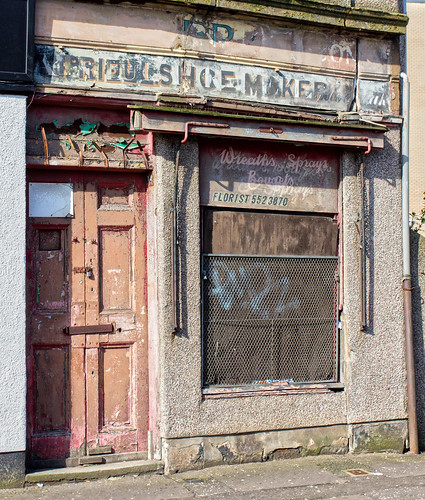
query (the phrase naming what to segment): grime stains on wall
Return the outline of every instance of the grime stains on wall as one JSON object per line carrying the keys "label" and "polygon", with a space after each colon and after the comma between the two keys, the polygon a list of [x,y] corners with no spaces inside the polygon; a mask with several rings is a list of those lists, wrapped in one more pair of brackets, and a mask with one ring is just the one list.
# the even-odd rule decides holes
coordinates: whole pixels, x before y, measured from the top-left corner
{"label": "grime stains on wall", "polygon": [[[154,55],[65,47],[60,48],[46,45],[36,45],[36,57],[35,76],[37,83],[59,87],[117,91],[133,91],[217,97],[282,105],[299,106],[340,111],[349,111],[355,99],[356,88],[354,75],[344,73],[329,75],[310,67],[305,72],[215,61],[190,57],[182,57]],[[365,111],[390,111],[390,82],[366,80],[361,82],[360,102]]]}
{"label": "grime stains on wall", "polygon": [[116,90],[149,91],[234,98],[240,100],[316,107],[322,109],[335,109],[344,111],[349,109],[354,91],[352,79],[290,71],[190,58],[169,57],[109,51],[96,51],[71,47],[61,48],[38,45],[37,50],[35,75],[38,83],[59,86]]}
{"label": "grime stains on wall", "polygon": [[[250,19],[238,19],[222,13],[200,12],[154,9],[148,6],[138,7],[137,16],[130,17],[133,9],[103,7],[104,12],[90,6],[76,6],[73,16],[58,2],[54,21],[48,7],[51,0],[45,0],[39,5],[47,20],[38,26],[35,75],[37,84],[47,87],[81,89],[89,91],[132,92],[139,101],[147,94],[169,94],[192,95],[289,106],[296,106],[335,111],[362,111],[372,113],[388,113],[397,108],[397,94],[394,90],[397,71],[393,59],[398,54],[390,40],[373,38],[363,41],[352,35],[337,33],[327,29],[319,31],[279,25],[274,20]],[[113,12],[114,24],[113,37],[103,26],[111,24],[106,12]],[[49,28],[49,18],[55,29]],[[77,22],[79,15],[85,23]]]}

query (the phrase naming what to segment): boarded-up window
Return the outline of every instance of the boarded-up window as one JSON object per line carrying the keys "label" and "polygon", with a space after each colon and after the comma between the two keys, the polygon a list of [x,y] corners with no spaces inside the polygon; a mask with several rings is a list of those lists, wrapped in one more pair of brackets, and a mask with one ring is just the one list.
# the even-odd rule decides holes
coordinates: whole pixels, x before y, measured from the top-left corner
{"label": "boarded-up window", "polygon": [[304,382],[337,381],[337,310],[338,259],[337,255],[338,227],[333,218],[326,216],[292,215],[279,213],[204,208],[202,269],[203,277],[203,385],[245,385],[287,381]]}
{"label": "boarded-up window", "polygon": [[338,212],[339,156],[335,149],[267,142],[235,142],[209,140],[202,143],[200,158],[200,203],[203,207],[202,270],[203,276],[203,385],[245,385],[287,381],[302,382],[337,381],[338,249],[338,226],[335,217]]}

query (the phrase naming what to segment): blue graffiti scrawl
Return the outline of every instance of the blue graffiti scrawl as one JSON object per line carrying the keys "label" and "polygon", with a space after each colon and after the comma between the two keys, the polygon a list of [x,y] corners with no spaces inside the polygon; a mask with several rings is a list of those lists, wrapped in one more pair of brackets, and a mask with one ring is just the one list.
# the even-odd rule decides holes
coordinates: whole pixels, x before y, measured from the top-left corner
{"label": "blue graffiti scrawl", "polygon": [[220,307],[226,311],[230,311],[234,307],[240,307],[245,309],[250,313],[265,319],[278,317],[292,309],[299,309],[300,303],[298,298],[288,296],[290,282],[289,278],[284,276],[275,279],[266,263],[256,262],[246,267],[240,266],[237,271],[229,268],[224,262],[212,262],[211,267],[211,277],[212,287],[210,292],[211,296],[217,297]]}

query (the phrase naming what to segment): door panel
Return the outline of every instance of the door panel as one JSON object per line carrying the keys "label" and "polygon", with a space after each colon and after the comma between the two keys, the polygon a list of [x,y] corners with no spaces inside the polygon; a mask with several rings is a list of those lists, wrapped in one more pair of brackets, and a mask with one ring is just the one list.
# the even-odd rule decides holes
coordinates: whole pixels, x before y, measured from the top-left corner
{"label": "door panel", "polygon": [[35,368],[36,378],[36,431],[43,431],[66,430],[68,425],[67,418],[67,409],[68,403],[67,386],[68,348],[66,347],[34,349]]}
{"label": "door panel", "polygon": [[[66,237],[66,229],[62,228],[50,229],[41,228],[36,231],[36,237],[38,240],[36,250],[36,265],[35,269],[36,277],[36,306],[39,311],[46,310],[66,312],[68,299],[67,274],[67,257],[65,253]],[[51,275],[55,275],[56,279],[52,282]]]}
{"label": "door panel", "polygon": [[[28,285],[29,289],[28,318],[29,343],[28,428],[29,445],[33,458],[61,458],[84,455],[108,444],[115,453],[145,450],[147,446],[148,377],[147,362],[147,326],[145,310],[145,284],[144,179],[137,175],[103,173],[99,174],[30,172],[29,182],[67,182],[73,185],[74,217],[57,219],[47,218],[30,218],[28,226]],[[93,327],[100,324],[114,324],[112,333],[72,333],[72,327]],[[69,336],[64,333],[65,327],[71,327]]]}
{"label": "door panel", "polygon": [[133,357],[131,352],[132,346],[128,345],[126,346],[103,346],[101,350],[101,367],[102,379],[101,384],[103,397],[102,406],[102,424],[103,430],[109,426],[120,425],[129,425],[132,419],[133,407],[132,409],[131,386],[131,374],[132,370],[131,361]]}
{"label": "door panel", "polygon": [[132,246],[132,228],[102,228],[100,232],[100,240],[101,258],[100,267],[101,297],[101,311],[104,313],[115,310],[131,310],[132,289],[131,284],[131,259],[130,250]]}

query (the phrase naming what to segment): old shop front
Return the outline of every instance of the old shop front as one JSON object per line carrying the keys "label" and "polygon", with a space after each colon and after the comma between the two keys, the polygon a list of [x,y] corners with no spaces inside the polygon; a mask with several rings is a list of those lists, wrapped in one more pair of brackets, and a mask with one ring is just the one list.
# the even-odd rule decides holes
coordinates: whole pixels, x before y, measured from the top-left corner
{"label": "old shop front", "polygon": [[[32,463],[84,463],[150,455],[164,459],[167,472],[223,462],[262,460],[295,454],[360,450],[369,442],[379,449],[403,449],[406,436],[400,234],[397,212],[400,206],[398,37],[406,21],[391,1],[383,20],[371,10],[330,6],[311,5],[315,14],[306,25],[296,7],[266,8],[259,15],[244,1],[211,10],[170,1],[127,5],[39,0],[36,30],[36,94],[29,107],[27,141],[28,179],[28,455]],[[342,10],[352,21],[349,28],[337,30]],[[384,260],[388,266],[385,278],[378,272]],[[385,255],[383,241],[393,249]]]}

